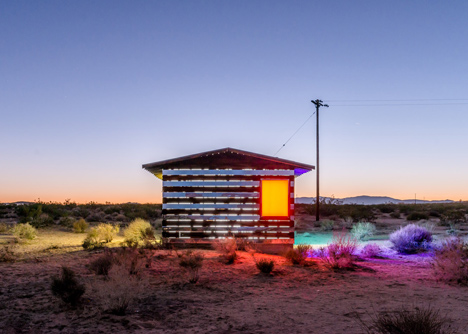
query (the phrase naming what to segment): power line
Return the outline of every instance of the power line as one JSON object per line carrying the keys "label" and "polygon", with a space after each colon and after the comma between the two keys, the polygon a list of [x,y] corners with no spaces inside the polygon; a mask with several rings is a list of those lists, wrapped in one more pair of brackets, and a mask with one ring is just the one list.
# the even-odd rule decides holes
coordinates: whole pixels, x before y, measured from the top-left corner
{"label": "power line", "polygon": [[443,99],[439,98],[441,99],[373,99],[353,100],[328,100],[331,102],[407,102],[416,101],[414,102],[421,101],[468,101],[468,99]]}
{"label": "power line", "polygon": [[430,106],[451,105],[468,105],[468,102],[461,102],[459,103],[398,103],[368,104],[335,104],[332,106],[336,107],[335,106],[341,107],[339,106],[349,107],[362,106],[360,107],[375,106]]}
{"label": "power line", "polygon": [[281,150],[302,128],[312,117],[315,113],[315,112],[309,116],[306,120],[290,137],[278,150],[273,156],[275,156],[276,158],[277,155]]}

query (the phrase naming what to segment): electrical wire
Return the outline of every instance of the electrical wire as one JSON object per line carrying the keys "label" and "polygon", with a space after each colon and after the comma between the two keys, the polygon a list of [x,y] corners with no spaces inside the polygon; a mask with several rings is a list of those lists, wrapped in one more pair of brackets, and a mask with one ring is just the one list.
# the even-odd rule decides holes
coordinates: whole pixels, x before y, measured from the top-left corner
{"label": "electrical wire", "polygon": [[370,106],[433,106],[440,106],[445,105],[443,106],[454,105],[468,105],[468,102],[462,102],[458,103],[394,103],[374,104],[333,104],[333,107],[350,107],[361,106],[365,107]]}
{"label": "electrical wire", "polygon": [[[334,104],[333,107],[359,107],[382,106],[417,106],[440,105],[468,105],[468,101],[468,99],[388,99],[386,100],[327,100],[327,102],[349,103],[384,102],[393,102],[391,103],[363,104]],[[312,117],[315,113],[314,111],[306,120],[289,138],[277,151],[274,155],[276,157],[278,154],[286,145],[302,128]],[[398,102],[428,102],[431,101],[467,101],[467,102],[437,103],[395,103]]]}
{"label": "electrical wire", "polygon": [[275,156],[276,158],[277,155],[294,136],[299,132],[302,128],[312,117],[315,113],[315,110],[306,120],[289,138],[278,150],[273,156]]}
{"label": "electrical wire", "polygon": [[468,99],[390,99],[374,100],[370,99],[372,100],[327,100],[327,102],[408,102],[415,101],[413,102],[428,101],[468,101]]}

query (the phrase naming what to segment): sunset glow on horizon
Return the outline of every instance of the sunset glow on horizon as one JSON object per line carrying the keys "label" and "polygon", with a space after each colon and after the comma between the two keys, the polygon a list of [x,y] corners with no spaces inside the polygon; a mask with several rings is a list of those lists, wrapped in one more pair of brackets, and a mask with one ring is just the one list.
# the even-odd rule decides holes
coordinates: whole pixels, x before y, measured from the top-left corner
{"label": "sunset glow on horizon", "polygon": [[[468,3],[462,1],[430,3],[426,2],[270,1],[238,2],[156,1],[45,2],[25,1],[0,3],[0,26],[2,30],[0,98],[1,142],[0,202],[31,201],[121,203],[162,203],[162,181],[142,168],[144,164],[225,147],[229,147],[272,156],[281,148],[278,157],[315,166],[315,116],[301,127],[316,109],[310,100],[321,99],[330,106],[320,110],[320,195],[325,197],[386,196],[398,199],[468,200],[468,155],[464,153],[468,135],[468,52],[466,15]],[[315,197],[315,170],[296,178],[295,197]]]}

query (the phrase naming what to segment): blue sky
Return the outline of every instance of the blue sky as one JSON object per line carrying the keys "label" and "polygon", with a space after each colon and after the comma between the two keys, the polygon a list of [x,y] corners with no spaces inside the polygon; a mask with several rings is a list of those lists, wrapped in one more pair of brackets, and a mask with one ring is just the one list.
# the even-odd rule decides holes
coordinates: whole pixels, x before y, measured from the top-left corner
{"label": "blue sky", "polygon": [[[401,198],[411,198],[468,200],[467,155],[464,151],[468,136],[468,46],[467,3],[462,1],[151,1],[2,1],[0,5],[0,104],[1,128],[0,201],[34,200],[61,201],[67,198],[78,201],[160,202],[162,182],[140,168],[141,164],[228,146],[264,154],[274,154],[315,109],[309,100],[319,98],[331,106],[321,110],[321,194],[325,196],[386,195]],[[280,152],[278,156],[315,165],[315,121],[314,117]],[[297,196],[315,196],[315,172],[298,178]]]}

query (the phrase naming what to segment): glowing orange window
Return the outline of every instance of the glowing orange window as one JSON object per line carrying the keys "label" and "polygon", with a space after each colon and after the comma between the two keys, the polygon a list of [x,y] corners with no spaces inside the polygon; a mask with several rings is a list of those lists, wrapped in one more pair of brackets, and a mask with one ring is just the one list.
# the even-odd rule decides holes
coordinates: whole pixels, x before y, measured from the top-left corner
{"label": "glowing orange window", "polygon": [[285,217],[289,216],[289,180],[279,179],[281,180],[261,180],[261,217]]}

